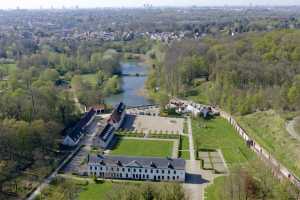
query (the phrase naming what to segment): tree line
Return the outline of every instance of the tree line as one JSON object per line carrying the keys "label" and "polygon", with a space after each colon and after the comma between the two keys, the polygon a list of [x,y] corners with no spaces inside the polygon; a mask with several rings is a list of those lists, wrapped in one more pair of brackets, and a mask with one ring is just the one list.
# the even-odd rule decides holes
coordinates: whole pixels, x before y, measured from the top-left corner
{"label": "tree line", "polygon": [[163,58],[157,61],[148,80],[148,86],[152,91],[160,87],[160,92],[169,94],[175,96],[189,96],[198,94],[200,102],[205,96],[209,103],[219,105],[233,113],[247,114],[259,110],[263,110],[271,108],[290,111],[299,110],[300,94],[300,56],[299,41],[300,31],[294,30],[282,30],[265,33],[250,33],[234,37],[222,37],[216,38],[208,37],[200,41],[187,40],[173,43],[165,49]]}

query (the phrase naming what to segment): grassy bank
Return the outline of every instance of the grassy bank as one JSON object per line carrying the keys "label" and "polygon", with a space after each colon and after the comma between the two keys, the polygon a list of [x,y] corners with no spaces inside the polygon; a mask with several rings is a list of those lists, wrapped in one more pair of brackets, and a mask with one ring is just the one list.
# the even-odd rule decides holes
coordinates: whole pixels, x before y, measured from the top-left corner
{"label": "grassy bank", "polygon": [[257,112],[252,114],[237,118],[241,126],[261,145],[268,151],[272,153],[279,161],[291,170],[298,176],[300,176],[300,142],[290,136],[286,130],[285,126],[286,120],[273,110],[262,112]]}

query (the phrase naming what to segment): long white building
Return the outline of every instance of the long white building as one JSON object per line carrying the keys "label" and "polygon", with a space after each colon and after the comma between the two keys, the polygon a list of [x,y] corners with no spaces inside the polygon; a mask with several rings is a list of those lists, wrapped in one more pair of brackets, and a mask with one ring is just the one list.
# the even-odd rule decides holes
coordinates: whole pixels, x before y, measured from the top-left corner
{"label": "long white building", "polygon": [[138,157],[116,156],[105,156],[99,155],[97,156],[89,156],[88,161],[88,169],[87,169],[89,176],[95,176],[100,178],[117,179],[128,179],[139,180],[162,181],[166,181],[185,182],[185,160],[180,158],[178,159],[167,158],[145,157]]}

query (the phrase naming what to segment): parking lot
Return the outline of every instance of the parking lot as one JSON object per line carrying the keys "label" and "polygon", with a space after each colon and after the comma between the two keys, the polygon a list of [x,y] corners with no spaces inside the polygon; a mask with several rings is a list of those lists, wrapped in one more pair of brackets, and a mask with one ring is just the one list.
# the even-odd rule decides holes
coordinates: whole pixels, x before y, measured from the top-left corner
{"label": "parking lot", "polygon": [[158,134],[179,134],[183,133],[184,122],[184,118],[172,118],[155,116],[141,115],[137,115],[127,114],[126,118],[122,127],[124,130],[133,131],[131,132]]}

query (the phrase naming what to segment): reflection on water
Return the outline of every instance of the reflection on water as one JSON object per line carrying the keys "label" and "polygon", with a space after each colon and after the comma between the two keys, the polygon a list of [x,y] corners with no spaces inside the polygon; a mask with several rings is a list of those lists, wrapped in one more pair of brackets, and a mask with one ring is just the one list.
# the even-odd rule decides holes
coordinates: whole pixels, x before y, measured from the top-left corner
{"label": "reflection on water", "polygon": [[[127,105],[130,106],[134,106],[152,104],[153,102],[145,97],[140,95],[140,91],[144,88],[146,79],[147,77],[124,76],[123,78],[122,76],[122,86],[123,92],[120,94],[115,95],[111,95],[111,96],[106,98],[105,101],[106,103],[111,105],[115,105],[122,101],[123,102]],[[124,63],[121,63],[122,73],[125,74],[135,74],[137,73],[142,74],[146,74],[147,72],[147,68],[145,65],[135,62],[128,62]]]}

